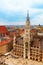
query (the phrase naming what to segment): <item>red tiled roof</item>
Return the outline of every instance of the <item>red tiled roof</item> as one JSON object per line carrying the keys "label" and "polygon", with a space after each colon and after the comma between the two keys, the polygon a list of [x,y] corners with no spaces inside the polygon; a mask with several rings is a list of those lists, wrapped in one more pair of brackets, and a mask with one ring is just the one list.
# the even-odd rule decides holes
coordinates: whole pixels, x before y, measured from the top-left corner
{"label": "red tiled roof", "polygon": [[4,26],[0,26],[0,32],[1,34],[4,33],[8,32],[7,28]]}
{"label": "red tiled roof", "polygon": [[4,45],[9,44],[11,42],[12,38],[6,40],[4,40],[0,42],[0,47]]}
{"label": "red tiled roof", "polygon": [[26,30],[23,29],[19,30],[20,35],[21,34],[25,32],[24,31]]}
{"label": "red tiled roof", "polygon": [[32,29],[31,32],[34,32],[32,33],[36,32],[36,29]]}

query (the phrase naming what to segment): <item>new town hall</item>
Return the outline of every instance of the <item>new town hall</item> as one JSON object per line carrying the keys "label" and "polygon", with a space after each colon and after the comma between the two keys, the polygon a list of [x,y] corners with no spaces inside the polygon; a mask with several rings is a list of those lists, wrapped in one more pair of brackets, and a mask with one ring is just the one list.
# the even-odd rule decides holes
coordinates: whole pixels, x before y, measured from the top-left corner
{"label": "new town hall", "polygon": [[[27,13],[26,23],[25,27],[24,32],[23,34],[18,36],[14,36],[14,38],[13,51],[14,55],[18,57],[22,57],[26,59],[29,59],[39,61],[43,61],[43,35],[39,35],[43,33],[40,32],[39,34],[39,30],[36,29],[36,32],[32,33],[31,34],[31,30],[30,21],[29,14]],[[35,31],[35,30],[34,29],[34,31]]]}

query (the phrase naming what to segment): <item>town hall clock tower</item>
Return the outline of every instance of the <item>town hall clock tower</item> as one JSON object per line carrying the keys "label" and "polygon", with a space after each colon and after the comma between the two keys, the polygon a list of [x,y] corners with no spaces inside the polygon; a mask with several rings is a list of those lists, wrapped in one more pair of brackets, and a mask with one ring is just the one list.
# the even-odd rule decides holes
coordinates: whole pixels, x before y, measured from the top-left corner
{"label": "town hall clock tower", "polygon": [[25,28],[24,39],[24,58],[26,58],[30,59],[30,22],[29,13],[27,11],[27,15]]}

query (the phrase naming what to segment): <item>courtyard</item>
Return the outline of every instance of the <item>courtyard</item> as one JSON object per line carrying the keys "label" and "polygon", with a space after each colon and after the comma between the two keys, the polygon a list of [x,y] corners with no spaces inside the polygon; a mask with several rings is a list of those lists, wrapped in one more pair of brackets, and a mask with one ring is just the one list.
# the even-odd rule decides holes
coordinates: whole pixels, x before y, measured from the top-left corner
{"label": "courtyard", "polygon": [[[1,57],[1,61],[3,61],[4,64],[9,65],[43,65],[43,62],[39,62],[31,60],[20,58],[16,58],[11,55],[9,55]],[[2,59],[3,59],[4,60],[2,60]]]}

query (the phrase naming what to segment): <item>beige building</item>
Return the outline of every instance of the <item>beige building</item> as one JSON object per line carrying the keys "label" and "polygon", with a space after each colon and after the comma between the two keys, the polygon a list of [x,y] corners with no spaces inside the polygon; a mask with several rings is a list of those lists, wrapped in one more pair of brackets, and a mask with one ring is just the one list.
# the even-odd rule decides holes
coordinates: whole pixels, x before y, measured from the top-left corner
{"label": "beige building", "polygon": [[27,11],[27,18],[25,27],[24,38],[24,58],[26,58],[30,59],[30,24],[29,15]]}
{"label": "beige building", "polygon": [[15,43],[13,46],[15,47],[13,49],[15,50],[13,50],[14,54],[15,55],[19,57],[23,57],[24,53],[24,49],[23,38],[20,36],[18,36],[17,38],[16,36]]}
{"label": "beige building", "polygon": [[32,42],[31,40],[30,51],[30,59],[38,61],[42,61],[43,63],[43,36],[37,35],[36,34],[33,38]]}
{"label": "beige building", "polygon": [[[26,22],[24,35],[20,36],[18,36],[14,37],[14,46],[13,44],[14,55],[21,57],[30,59],[30,25],[29,14],[27,12],[27,16],[26,20],[27,18]],[[17,32],[17,34],[18,34],[18,33]]]}
{"label": "beige building", "polygon": [[13,43],[12,39],[8,38],[10,39],[4,39],[0,41],[0,54],[4,54],[12,50],[13,48]]}
{"label": "beige building", "polygon": [[[43,62],[43,32],[41,33],[41,32],[39,32],[39,30],[38,31],[36,30],[35,29],[31,30],[33,31],[32,33],[30,32],[30,20],[29,20],[29,14],[27,13],[26,25],[25,25],[25,31],[24,31],[24,34],[21,36],[19,35],[20,36],[14,37],[13,53],[14,52],[14,55],[18,56],[18,57],[22,57],[26,59],[31,59],[31,60],[42,61]],[[35,32],[33,33],[33,32]]]}

